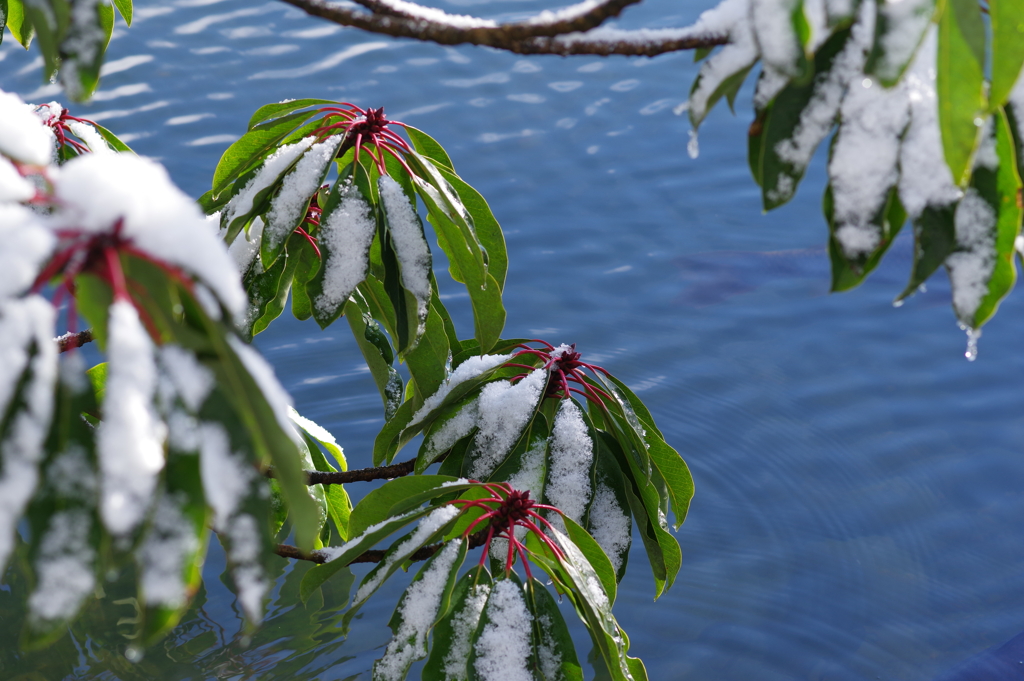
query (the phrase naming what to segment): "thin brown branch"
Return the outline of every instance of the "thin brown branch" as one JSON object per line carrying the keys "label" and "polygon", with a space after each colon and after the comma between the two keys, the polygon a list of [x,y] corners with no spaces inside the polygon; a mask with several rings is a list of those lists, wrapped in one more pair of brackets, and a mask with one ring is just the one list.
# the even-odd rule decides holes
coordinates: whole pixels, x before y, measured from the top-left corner
{"label": "thin brown branch", "polygon": [[58,352],[61,353],[78,348],[94,340],[94,336],[91,328],[77,333],[69,332],[61,336],[54,339],[58,346]]}
{"label": "thin brown branch", "polygon": [[[296,546],[284,544],[278,544],[275,548],[275,553],[280,556],[291,559],[311,561],[321,565],[328,561],[328,556],[323,550],[314,550],[308,553],[304,553]],[[439,551],[446,544],[443,542],[421,547],[407,559],[413,562],[420,562],[426,560]],[[368,550],[353,559],[349,564],[364,563],[378,563],[383,560],[386,550]],[[469,549],[475,548],[484,544],[487,536],[487,527],[469,536]]]}
{"label": "thin brown branch", "polygon": [[369,13],[321,0],[281,0],[310,14],[343,26],[349,26],[376,33],[449,45],[468,44],[498,48],[521,54],[569,54],[653,56],[676,51],[712,47],[729,42],[726,35],[702,33],[685,29],[652,31],[590,31],[608,18],[616,16],[626,7],[641,0],[610,0],[591,9],[556,21],[530,20],[499,25],[482,19],[462,17],[449,21],[441,12],[436,20],[426,7],[422,14],[395,8],[384,0],[358,0],[360,4],[374,11]]}
{"label": "thin brown branch", "polygon": [[[367,482],[377,480],[387,480],[405,476],[413,472],[416,460],[412,459],[404,462],[387,466],[373,467],[344,471],[329,472],[310,470],[305,471],[308,485],[325,484],[344,484],[354,482]],[[276,477],[274,469],[269,468],[264,471],[264,475],[269,478]]]}

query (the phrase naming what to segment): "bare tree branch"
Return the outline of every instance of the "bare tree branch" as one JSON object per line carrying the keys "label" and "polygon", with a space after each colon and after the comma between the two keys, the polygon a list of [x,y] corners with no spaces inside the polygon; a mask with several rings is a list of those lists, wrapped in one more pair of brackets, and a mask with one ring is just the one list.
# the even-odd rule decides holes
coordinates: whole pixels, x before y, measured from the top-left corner
{"label": "bare tree branch", "polygon": [[669,52],[717,46],[727,43],[728,36],[693,28],[627,31],[595,28],[608,18],[616,16],[626,7],[642,0],[608,0],[599,4],[584,3],[549,15],[542,14],[529,20],[499,25],[492,21],[473,17],[458,17],[433,9],[398,0],[357,0],[369,13],[322,0],[281,0],[310,14],[344,26],[350,26],[371,32],[450,45],[469,44],[494,47],[520,54],[571,54],[653,56]]}
{"label": "bare tree branch", "polygon": [[[307,485],[326,484],[344,484],[352,482],[365,482],[398,478],[411,474],[415,466],[415,458],[407,461],[389,466],[373,467],[344,471],[330,472],[311,470],[304,471],[307,477]],[[274,468],[267,468],[263,473],[267,478],[276,478]]]}
{"label": "bare tree branch", "polygon": [[[323,550],[314,550],[308,553],[304,553],[296,546],[284,544],[278,544],[275,548],[275,553],[280,556],[292,559],[309,561],[321,564],[328,562],[328,556]],[[412,554],[408,560],[415,562],[426,560],[439,551],[445,545],[444,541],[435,544],[422,547]],[[365,563],[379,563],[386,554],[386,550],[368,550],[355,558],[348,564]],[[484,544],[487,536],[487,527],[469,536],[469,549],[475,548]]]}
{"label": "bare tree branch", "polygon": [[94,336],[91,328],[77,333],[69,332],[61,336],[54,339],[58,346],[58,352],[61,353],[78,348],[94,340]]}

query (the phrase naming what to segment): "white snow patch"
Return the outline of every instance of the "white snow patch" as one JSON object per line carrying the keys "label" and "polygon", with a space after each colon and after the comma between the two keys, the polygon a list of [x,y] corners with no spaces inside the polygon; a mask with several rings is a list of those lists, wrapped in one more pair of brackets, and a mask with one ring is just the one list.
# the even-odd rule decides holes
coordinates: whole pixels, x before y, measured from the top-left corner
{"label": "white snow patch", "polygon": [[0,202],[18,202],[27,201],[35,195],[36,191],[32,183],[20,175],[13,163],[5,157],[0,156]]}
{"label": "white snow patch", "polygon": [[462,609],[452,617],[452,637],[451,646],[443,662],[446,681],[466,681],[468,677],[468,660],[472,651],[471,643],[490,593],[490,586],[486,584],[475,584],[470,587]]}
{"label": "white snow patch", "polygon": [[213,525],[218,529],[226,527],[245,496],[256,473],[248,464],[242,454],[232,452],[229,437],[223,426],[215,423],[203,423],[200,427],[200,469],[204,494],[207,502],[214,512]]}
{"label": "white snow patch", "polygon": [[52,232],[43,225],[41,216],[21,205],[0,205],[0,243],[4,244],[0,251],[0,300],[19,295],[31,287],[41,268],[54,248],[56,240]]}
{"label": "white snow patch", "polygon": [[77,121],[68,121],[68,126],[71,131],[88,146],[91,152],[98,154],[109,153],[113,153],[113,150],[93,126],[88,124]]}
{"label": "white snow patch", "polygon": [[72,509],[53,513],[41,541],[39,553],[34,564],[37,580],[36,587],[28,599],[29,615],[32,620],[47,622],[69,619],[75,615],[82,603],[95,589],[95,551],[88,543],[92,523],[89,513],[83,509]]}
{"label": "white snow patch", "polygon": [[[579,408],[573,400],[563,400],[555,419],[549,452],[550,466],[545,495],[550,504],[560,509],[564,514],[578,523],[582,520],[592,494],[590,472],[593,460],[593,443]],[[557,527],[561,525],[561,518],[552,512],[551,522]]]}
{"label": "white snow patch", "polygon": [[545,679],[559,679],[565,677],[561,672],[562,657],[560,653],[552,644],[554,640],[553,622],[548,615],[542,615],[536,619],[541,630],[542,639],[536,650],[540,666]]}
{"label": "white snow patch", "polygon": [[164,444],[166,428],[155,412],[153,403],[157,386],[157,372],[153,344],[132,304],[126,301],[116,301],[110,306],[108,328],[108,368],[105,394],[102,407],[104,417],[97,429],[97,447],[102,478],[101,517],[113,535],[125,537],[141,523],[151,503],[159,472],[164,466]]}
{"label": "white snow patch", "polygon": [[[843,97],[851,80],[862,73],[867,51],[874,36],[874,6],[872,1],[864,1],[850,38],[834,59],[829,72],[816,75],[811,98],[800,113],[798,122],[791,136],[778,142],[773,149],[779,158],[792,166],[792,174],[799,176],[805,171],[815,150],[832,128]],[[772,199],[788,198],[790,192],[778,187],[770,187],[767,194]]]}
{"label": "white snow patch", "polygon": [[428,458],[432,458],[441,452],[448,450],[460,440],[471,432],[477,425],[479,413],[478,408],[478,400],[473,400],[467,404],[458,412],[442,424],[439,428],[432,432],[427,442]]}
{"label": "white snow patch", "polygon": [[452,390],[459,385],[473,379],[511,359],[511,354],[491,355],[474,356],[467,359],[456,368],[446,379],[436,393],[426,399],[421,407],[413,416],[409,424],[409,428],[419,423],[434,410],[439,407]]}
{"label": "white snow patch", "polygon": [[847,257],[856,258],[875,251],[882,237],[882,227],[874,219],[884,205],[890,191],[899,181],[899,161],[901,137],[909,121],[909,100],[903,85],[888,90],[869,78],[851,85],[841,107],[841,120],[828,169],[832,190],[837,239]]}
{"label": "white snow patch", "polygon": [[232,198],[224,209],[225,218],[228,224],[251,211],[257,194],[274,184],[290,168],[297,158],[313,145],[315,136],[308,136],[295,143],[283,146],[278,149],[266,159],[258,172],[248,182],[239,193]]}
{"label": "white snow patch", "polygon": [[0,154],[23,163],[44,166],[49,164],[53,154],[53,135],[34,112],[33,107],[24,103],[17,95],[0,90]]}
{"label": "white snow patch", "polygon": [[955,184],[944,157],[939,125],[935,86],[936,72],[937,28],[933,26],[929,29],[913,63],[902,80],[910,102],[910,123],[904,134],[900,152],[901,175],[899,185],[899,196],[910,218],[914,219],[928,206],[940,207],[952,204],[963,194]]}
{"label": "white snow patch", "polygon": [[325,547],[321,549],[321,553],[326,556],[326,562],[330,562],[337,559],[362,541],[366,537],[377,531],[392,522],[403,519],[417,512],[415,509],[398,516],[391,517],[368,527],[358,536],[350,539],[344,544],[340,546]]}
{"label": "white snow patch", "polygon": [[376,662],[373,669],[374,678],[389,681],[403,681],[411,663],[427,655],[427,636],[436,619],[448,580],[461,546],[460,542],[450,541],[433,561],[420,580],[410,585],[400,606],[398,613],[401,618],[401,623],[381,659]]}
{"label": "white snow patch", "polygon": [[797,75],[798,61],[802,54],[802,47],[791,18],[799,0],[752,0],[750,7],[750,18],[763,61],[774,70],[789,77]]}
{"label": "white snow patch", "polygon": [[590,533],[608,556],[617,574],[620,569],[630,547],[632,525],[630,517],[620,506],[612,489],[602,482],[599,482],[590,511]]}
{"label": "white snow patch", "polygon": [[280,189],[272,201],[270,209],[266,216],[266,225],[263,231],[263,238],[271,249],[279,247],[292,232],[304,215],[314,193],[318,190],[320,183],[342,140],[342,135],[335,135],[311,147],[296,164],[294,168],[284,179]]}
{"label": "white snow patch", "polygon": [[510,580],[500,580],[494,585],[486,606],[487,621],[475,645],[476,658],[474,665],[480,681],[531,681],[533,677],[526,665],[532,651],[532,616],[528,610],[520,587]]}
{"label": "white snow patch", "polygon": [[364,602],[380,585],[388,575],[393,566],[402,562],[429,540],[431,536],[459,514],[459,510],[453,506],[447,505],[439,508],[426,515],[418,524],[416,530],[412,533],[369,574],[357,591],[352,601],[353,605]]}
{"label": "white snow patch", "polygon": [[99,233],[112,231],[117,221],[123,221],[122,235],[133,243],[135,247],[166,263],[178,266],[195,275],[213,291],[224,305],[235,314],[240,314],[246,304],[246,296],[226,248],[200,211],[194,201],[174,185],[163,167],[151,160],[127,153],[83,154],[63,165],[55,183],[56,199],[63,209],[55,216],[55,227]]}
{"label": "white snow patch", "polygon": [[228,248],[229,253],[233,260],[239,273],[244,276],[250,268],[260,249],[264,227],[264,223],[262,217],[256,217],[248,228],[248,234],[244,231],[240,232]]}
{"label": "white snow patch", "polygon": [[239,357],[243,364],[257,384],[274,413],[279,425],[291,438],[298,445],[301,441],[292,424],[289,414],[289,410],[292,406],[292,400],[276,377],[272,368],[257,351],[233,335],[229,335],[228,340],[230,345]]}
{"label": "white snow patch", "polygon": [[697,125],[706,116],[711,97],[726,79],[752,66],[758,58],[759,53],[749,18],[750,0],[725,0],[716,7],[703,13],[699,19],[697,26],[706,23],[718,27],[721,32],[729,35],[729,43],[702,63],[695,85],[688,101],[691,118]]}
{"label": "white snow patch", "polygon": [[138,554],[141,574],[140,579],[141,590],[147,605],[160,605],[172,608],[178,608],[185,604],[188,598],[184,576],[187,565],[199,546],[199,542],[193,530],[192,524],[182,510],[188,499],[181,493],[177,495],[164,495],[158,502],[153,514],[150,527]]}
{"label": "white snow patch", "polygon": [[505,381],[497,381],[486,385],[480,393],[478,431],[474,439],[476,456],[471,465],[470,478],[483,479],[490,475],[515,444],[534,412],[546,386],[549,371],[542,369],[537,369],[515,384]]}
{"label": "white snow patch", "polygon": [[997,215],[991,205],[972,187],[968,189],[956,209],[954,219],[957,246],[958,250],[948,256],[945,262],[950,276],[954,308],[963,323],[973,327],[974,315],[988,291],[988,284],[995,267],[997,255],[995,244]]}
{"label": "white snow patch", "polygon": [[160,360],[164,368],[166,377],[172,382],[177,394],[188,409],[193,412],[197,412],[214,386],[214,378],[212,372],[201,364],[193,353],[177,345],[167,344],[160,348]]}
{"label": "white snow patch", "polygon": [[431,286],[429,278],[433,266],[429,246],[424,235],[422,226],[413,206],[399,184],[388,176],[382,176],[379,181],[380,196],[387,218],[388,228],[401,269],[402,286],[416,297],[420,324],[420,329],[417,334],[421,333],[424,326],[431,294]]}
{"label": "white snow patch", "polygon": [[263,599],[272,584],[259,561],[262,545],[258,521],[250,514],[241,514],[233,518],[226,532],[230,540],[230,547],[228,557],[232,564],[232,576],[238,591],[238,598],[244,612],[249,620],[257,621],[261,620]]}
{"label": "white snow patch", "polygon": [[[879,3],[878,12],[880,21],[884,22],[886,30],[877,37],[883,58],[878,62],[876,73],[884,79],[891,81],[899,75],[899,69],[910,60],[930,22],[935,8],[935,0],[886,0]],[[920,52],[914,60],[920,60]],[[934,64],[934,55],[930,63]]]}
{"label": "white snow patch", "polygon": [[343,189],[345,193],[336,209],[322,222],[318,237],[322,246],[327,253],[321,294],[313,301],[319,311],[324,312],[335,309],[346,301],[358,284],[365,279],[369,263],[369,250],[376,231],[376,223],[372,216],[370,207],[356,187],[350,185]]}

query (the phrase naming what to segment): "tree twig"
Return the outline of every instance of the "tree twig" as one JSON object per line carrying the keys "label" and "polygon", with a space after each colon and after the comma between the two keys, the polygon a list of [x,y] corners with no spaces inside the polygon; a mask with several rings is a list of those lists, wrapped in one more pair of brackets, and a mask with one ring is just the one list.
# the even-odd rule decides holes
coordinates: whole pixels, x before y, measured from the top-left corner
{"label": "tree twig", "polygon": [[[280,556],[291,559],[311,561],[321,565],[328,561],[328,556],[323,550],[314,550],[308,553],[304,553],[296,546],[285,544],[278,544],[275,548],[275,553]],[[412,554],[408,559],[413,562],[418,562],[426,560],[443,548],[445,541],[422,547]],[[386,554],[386,550],[368,550],[353,559],[349,564],[364,563],[379,563]],[[475,548],[484,544],[487,536],[487,527],[469,536],[469,549]]]}
{"label": "tree twig", "polygon": [[607,19],[616,16],[625,8],[642,0],[609,0],[593,6],[577,6],[549,16],[541,15],[524,21],[501,24],[474,17],[457,17],[412,3],[387,0],[358,0],[370,13],[321,0],[281,0],[310,14],[344,26],[350,26],[371,32],[449,45],[468,44],[493,47],[521,54],[571,54],[654,56],[668,52],[717,46],[728,42],[728,36],[690,29],[673,29],[626,31],[594,29]]}
{"label": "tree twig", "polygon": [[[392,479],[405,476],[411,474],[414,470],[416,459],[412,459],[404,462],[387,466],[365,468],[346,471],[329,472],[312,470],[304,471],[307,478],[307,485],[326,484],[344,484],[352,482],[365,482],[377,480]],[[274,468],[269,468],[264,471],[264,475],[269,478],[276,478]]]}
{"label": "tree twig", "polygon": [[94,335],[91,329],[87,329],[78,333],[69,332],[54,339],[58,346],[58,352],[61,353],[78,348],[94,340]]}

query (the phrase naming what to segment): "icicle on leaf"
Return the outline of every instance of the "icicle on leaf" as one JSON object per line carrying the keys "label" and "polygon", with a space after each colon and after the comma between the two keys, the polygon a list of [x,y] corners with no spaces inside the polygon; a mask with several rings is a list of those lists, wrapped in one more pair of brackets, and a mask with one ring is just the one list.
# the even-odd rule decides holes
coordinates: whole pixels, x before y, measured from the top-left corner
{"label": "icicle on leaf", "polygon": [[943,152],[955,182],[961,186],[965,185],[970,175],[970,165],[980,137],[982,113],[985,109],[985,82],[984,75],[986,44],[986,30],[979,6],[974,0],[947,0],[938,25],[938,49],[936,90]]}
{"label": "icicle on leaf", "polygon": [[977,154],[970,185],[957,207],[954,217],[957,244],[954,252],[947,257],[945,264],[950,276],[954,309],[961,323],[976,331],[994,314],[1000,302],[1014,286],[1017,274],[1014,261],[1015,241],[1020,231],[1022,211],[1018,202],[1021,186],[1015,155],[1014,143],[1007,118],[1000,110],[992,119]]}
{"label": "icicle on leaf", "polygon": [[451,542],[429,559],[403,594],[389,623],[394,635],[381,658],[374,663],[372,677],[375,681],[404,681],[412,663],[427,656],[428,635],[439,616],[443,614],[450,599],[458,572],[464,561],[468,550],[468,541],[462,540]]}

